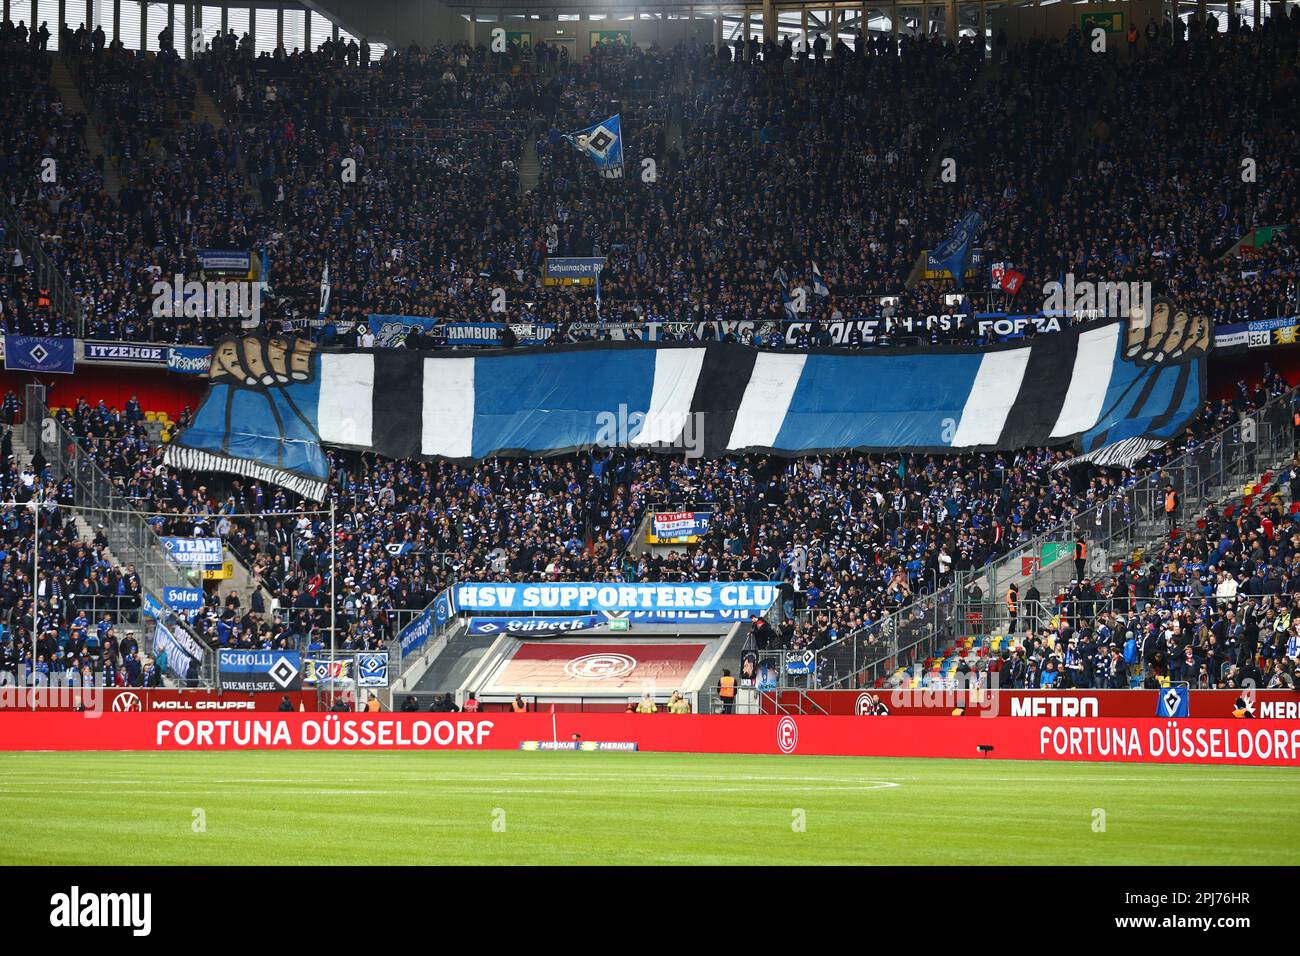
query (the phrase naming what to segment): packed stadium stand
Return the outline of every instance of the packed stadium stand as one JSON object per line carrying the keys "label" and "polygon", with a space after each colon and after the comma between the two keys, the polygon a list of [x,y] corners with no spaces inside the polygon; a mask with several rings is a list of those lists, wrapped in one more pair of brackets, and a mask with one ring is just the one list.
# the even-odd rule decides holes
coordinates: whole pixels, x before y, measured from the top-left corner
{"label": "packed stadium stand", "polygon": [[[1039,289],[1056,280],[1145,282],[1221,330],[1300,314],[1298,7],[1219,30],[1173,16],[1102,57],[1075,23],[1051,36],[868,33],[795,49],[790,33],[750,45],[597,46],[579,56],[560,44],[414,43],[378,49],[332,34],[307,51],[218,30],[179,47],[172,31],[147,52],[83,28],[45,49],[11,7],[0,38],[0,121],[0,185],[5,197],[0,323],[4,335],[208,347],[230,334],[269,333],[334,346],[446,351],[452,327],[492,321],[504,347],[534,334],[549,347],[590,340],[731,341],[783,353],[821,346],[968,348],[996,341],[975,315],[1037,313]],[[722,666],[763,665],[803,686],[923,686],[969,680],[1015,686],[1295,686],[1299,465],[1293,464],[1296,362],[1283,374],[1266,365],[1211,371],[1215,392],[1185,432],[1126,467],[1064,466],[1077,451],[1060,445],[948,454],[874,452],[694,459],[622,448],[457,462],[330,448],[324,505],[265,480],[180,468],[165,462],[165,447],[192,423],[196,403],[163,409],[61,383],[48,395],[10,378],[1,495],[3,674],[47,683],[59,674],[119,687],[209,682],[219,648],[390,653],[421,708],[448,691],[503,703],[530,687],[528,705],[588,693],[572,646],[502,638],[489,646],[454,623],[413,663],[400,637],[456,582],[781,582],[781,597],[758,622],[639,644],[640,658],[597,697],[640,697],[650,661],[658,698],[685,689],[707,710]],[[236,569],[173,621],[202,647],[204,666],[177,671],[145,644],[142,592],[172,583],[154,537],[113,538],[96,507],[160,538],[221,537]],[[159,311],[159,284],[200,275],[207,250],[241,249],[264,292],[258,315]],[[994,262],[1020,274],[1018,285],[931,278],[928,256],[972,209],[981,217],[981,274]],[[628,175],[598,186],[569,133],[621,114]],[[650,515],[685,503],[712,516],[698,541],[678,547],[644,546]],[[597,289],[540,280],[547,257],[604,257]],[[1085,566],[1042,542],[1070,545],[1084,535],[1107,560]],[[57,424],[59,455],[50,461],[39,433],[47,416]],[[1180,508],[1163,526],[1166,489],[1177,486]],[[849,320],[886,321],[881,335]]]}

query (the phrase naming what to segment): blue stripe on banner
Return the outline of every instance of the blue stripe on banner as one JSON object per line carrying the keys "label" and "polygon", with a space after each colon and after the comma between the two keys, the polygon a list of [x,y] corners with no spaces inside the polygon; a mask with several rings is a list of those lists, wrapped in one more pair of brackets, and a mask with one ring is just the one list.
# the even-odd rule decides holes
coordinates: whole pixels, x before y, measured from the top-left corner
{"label": "blue stripe on banner", "polygon": [[[1201,373],[1201,359],[1186,364],[1160,367],[1142,367],[1116,358],[1110,383],[1097,424],[1083,436],[1082,447],[1086,452],[1101,445],[1121,441],[1146,433],[1156,418],[1162,418],[1174,396],[1183,368],[1190,370],[1190,381],[1184,374],[1185,391],[1182,404],[1194,411],[1200,400],[1201,390],[1198,384]],[[1161,437],[1168,437],[1187,425],[1187,420],[1179,415],[1161,433]],[[1123,337],[1117,339],[1116,348],[1117,354],[1123,343]]]}
{"label": "blue stripe on banner", "polygon": [[215,383],[197,411],[192,425],[173,440],[178,447],[191,448],[214,455],[254,460],[264,465],[297,475],[321,478],[327,477],[328,469],[317,431],[320,390],[319,370],[320,358],[314,355],[315,373],[309,383],[296,383],[292,389],[270,388],[237,388],[225,383]]}
{"label": "blue stripe on banner", "polygon": [[863,359],[855,355],[809,354],[775,445],[790,450],[866,447],[929,446],[950,445],[983,357],[978,352],[946,355],[875,356],[871,375],[863,375]]}
{"label": "blue stripe on banner", "polygon": [[640,428],[640,417],[629,422],[629,415],[643,416],[649,408],[654,378],[655,350],[578,351],[482,356],[476,360],[472,455],[477,458],[505,450],[550,451],[596,445],[603,427],[613,427],[615,434],[604,438],[624,445]]}

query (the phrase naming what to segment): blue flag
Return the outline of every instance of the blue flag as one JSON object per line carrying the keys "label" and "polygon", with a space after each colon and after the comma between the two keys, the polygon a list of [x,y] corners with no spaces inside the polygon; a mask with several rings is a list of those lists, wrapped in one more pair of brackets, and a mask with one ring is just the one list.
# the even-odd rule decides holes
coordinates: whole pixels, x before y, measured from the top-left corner
{"label": "blue flag", "polygon": [[585,129],[566,135],[565,139],[591,159],[602,177],[610,179],[619,179],[623,177],[623,157],[621,131],[621,113],[616,115]]}
{"label": "blue flag", "polygon": [[6,369],[34,372],[72,374],[74,370],[74,339],[67,338],[15,335],[4,335],[4,360]]}
{"label": "blue flag", "polygon": [[812,263],[813,285],[813,292],[815,296],[821,297],[825,297],[829,296],[829,289],[815,261]]}
{"label": "blue flag", "polygon": [[970,258],[973,241],[982,225],[981,214],[973,211],[964,216],[947,239],[929,255],[930,265],[936,269],[945,269],[950,273],[959,289],[964,287],[965,272]]}
{"label": "blue flag", "polygon": [[1158,699],[1156,716],[1160,718],[1184,718],[1189,716],[1189,689],[1185,686],[1172,686],[1161,690]]}

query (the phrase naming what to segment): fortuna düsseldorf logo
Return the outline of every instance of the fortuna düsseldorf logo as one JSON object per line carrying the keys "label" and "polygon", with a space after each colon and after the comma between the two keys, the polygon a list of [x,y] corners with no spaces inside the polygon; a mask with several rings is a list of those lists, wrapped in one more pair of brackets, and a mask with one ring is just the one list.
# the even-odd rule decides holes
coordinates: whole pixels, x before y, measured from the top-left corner
{"label": "fortuna d\u00fcsseldorf logo", "polygon": [[779,721],[777,727],[777,741],[778,747],[783,754],[792,754],[796,748],[798,740],[798,731],[797,726],[793,718],[789,716],[783,716]]}

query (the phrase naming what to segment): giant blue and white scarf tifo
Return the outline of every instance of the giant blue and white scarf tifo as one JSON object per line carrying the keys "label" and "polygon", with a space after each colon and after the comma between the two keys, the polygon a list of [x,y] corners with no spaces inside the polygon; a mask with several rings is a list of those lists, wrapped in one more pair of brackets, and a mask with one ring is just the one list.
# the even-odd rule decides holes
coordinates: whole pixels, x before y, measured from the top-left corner
{"label": "giant blue and white scarf tifo", "polygon": [[1004,347],[883,351],[766,352],[735,344],[600,343],[478,353],[424,353],[397,349],[312,351],[305,380],[262,386],[215,378],[192,423],[167,446],[166,460],[171,466],[231,473],[277,483],[318,501],[324,496],[329,473],[323,445],[371,451],[393,458],[428,456],[471,461],[494,455],[555,454],[610,444],[679,452],[688,447],[707,457],[763,452],[786,456],[851,451],[971,452],[1069,444],[1099,465],[1126,466],[1180,433],[1197,414],[1205,393],[1205,358],[1145,367],[1123,358],[1122,322],[1108,322]]}

